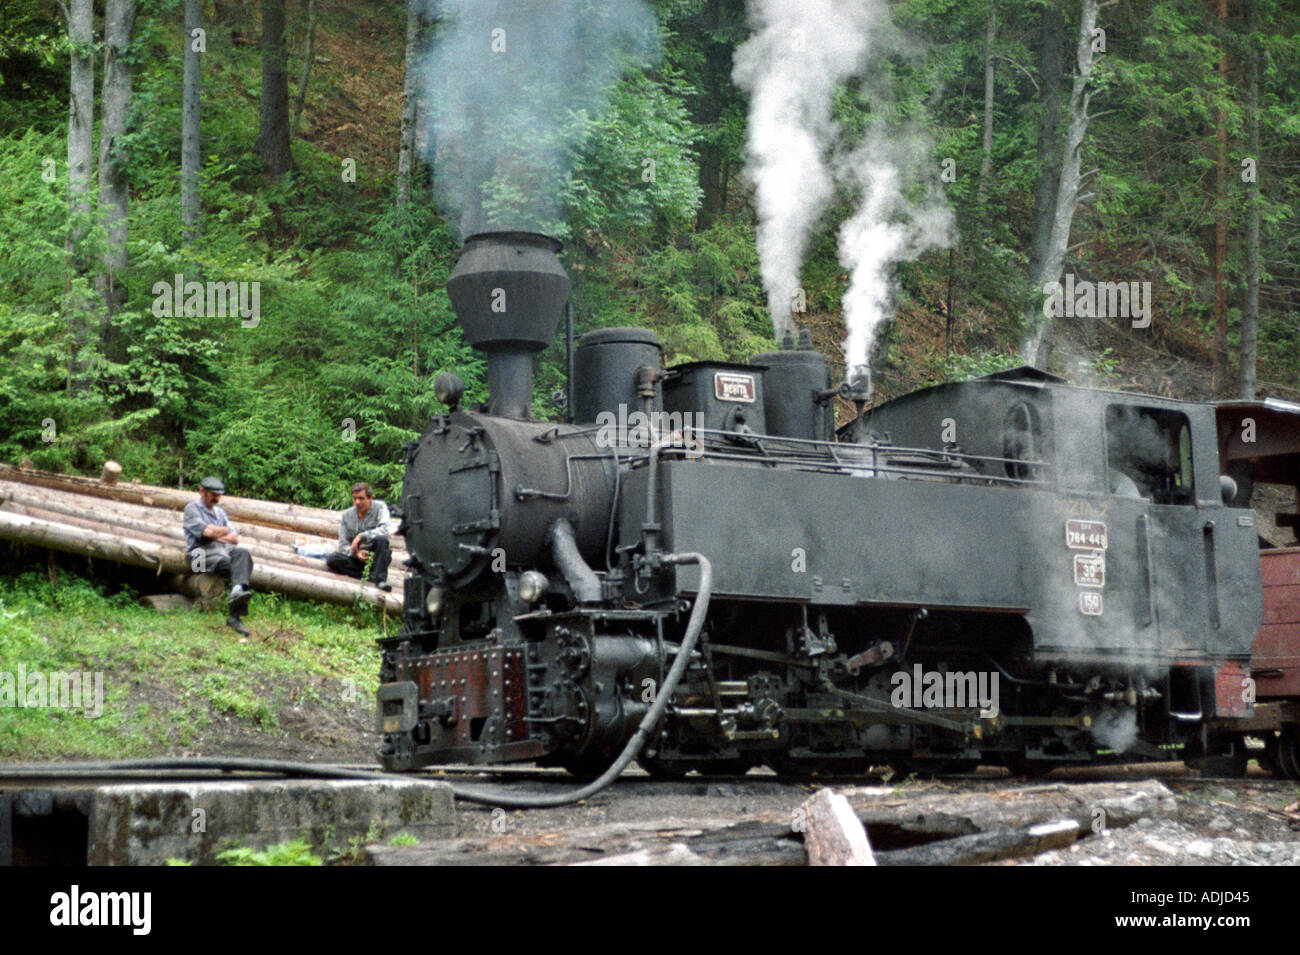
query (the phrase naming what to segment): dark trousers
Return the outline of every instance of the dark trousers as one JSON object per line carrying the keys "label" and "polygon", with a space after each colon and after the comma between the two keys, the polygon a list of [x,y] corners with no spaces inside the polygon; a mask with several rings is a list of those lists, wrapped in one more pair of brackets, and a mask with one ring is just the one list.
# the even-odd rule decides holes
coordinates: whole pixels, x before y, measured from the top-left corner
{"label": "dark trousers", "polygon": [[[363,544],[361,549],[372,551],[373,559],[369,580],[374,583],[386,581],[391,560],[390,542],[387,538],[381,537],[368,544]],[[360,560],[350,552],[336,551],[324,558],[328,569],[336,573],[360,579],[363,575],[366,563]]]}
{"label": "dark trousers", "polygon": [[228,555],[214,550],[204,550],[196,549],[189,554],[191,568],[197,573],[214,573],[228,578],[233,586],[241,585],[248,586],[252,568],[252,559],[249,551],[241,547],[233,547]]}
{"label": "dark trousers", "polygon": [[[213,573],[229,578],[232,587],[240,585],[249,586],[252,567],[252,559],[249,551],[241,547],[233,547],[228,555],[215,551],[191,551],[190,556],[191,567],[200,572]],[[201,553],[201,561],[195,558]]]}

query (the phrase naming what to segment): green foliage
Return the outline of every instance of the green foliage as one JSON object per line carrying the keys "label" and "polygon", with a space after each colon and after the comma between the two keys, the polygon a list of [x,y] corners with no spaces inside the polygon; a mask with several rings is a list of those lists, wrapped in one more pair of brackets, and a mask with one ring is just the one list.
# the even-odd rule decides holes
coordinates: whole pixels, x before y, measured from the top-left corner
{"label": "green foliage", "polygon": [[279,734],[282,707],[312,704],[338,706],[343,686],[355,686],[360,701],[375,693],[379,656],[372,639],[377,611],[311,604],[267,595],[254,596],[251,617],[258,633],[275,634],[274,640],[242,639],[222,625],[223,615],[188,610],[163,614],[140,604],[137,590],[60,571],[57,586],[46,571],[44,556],[10,566],[11,551],[2,553],[0,566],[0,660],[21,661],[31,670],[103,673],[103,707],[97,719],[76,711],[46,707],[8,709],[0,723],[0,760],[151,755],[187,749],[214,721]]}
{"label": "green foliage", "polygon": [[322,858],[312,852],[309,843],[302,838],[270,846],[263,850],[255,850],[245,847],[237,847],[219,853],[217,858],[220,863],[229,866],[321,866],[323,862]]}
{"label": "green foliage", "polygon": [[[365,158],[359,182],[342,182],[333,137],[293,141],[295,173],[268,183],[253,150],[261,62],[257,46],[233,42],[232,24],[213,22],[203,74],[203,223],[199,240],[185,245],[178,217],[181,92],[180,5],[173,0],[144,2],[129,57],[136,69],[131,123],[115,144],[131,183],[129,266],[116,279],[127,299],[110,317],[98,293],[105,230],[91,221],[76,248],[67,250],[66,94],[68,43],[56,9],[42,0],[11,0],[0,14],[0,457],[55,469],[92,471],[112,456],[134,477],[171,485],[213,470],[243,492],[318,505],[344,506],[353,480],[366,480],[391,499],[401,478],[403,443],[416,439],[436,411],[430,379],[441,370],[457,370],[468,382],[467,404],[484,399],[483,358],[466,346],[442,288],[457,251],[456,229],[442,219],[421,175],[406,209],[395,209],[385,163]],[[1098,60],[1084,160],[1088,194],[1075,216],[1069,269],[1106,278],[1154,282],[1158,329],[1208,339],[1212,298],[1209,223],[1227,217],[1229,298],[1238,307],[1244,280],[1244,209],[1251,196],[1259,197],[1265,274],[1260,336],[1261,376],[1288,384],[1300,374],[1300,334],[1293,319],[1297,266],[1290,252],[1300,182],[1294,90],[1300,85],[1300,19],[1283,0],[1260,0],[1256,35],[1187,0],[1137,0],[1102,12],[1108,46]],[[773,345],[755,253],[753,214],[742,172],[746,101],[731,81],[732,53],[749,33],[745,0],[655,0],[664,53],[657,65],[625,69],[602,116],[568,108],[555,142],[520,142],[521,161],[539,176],[569,169],[547,227],[564,238],[579,329],[643,323],[660,333],[669,359],[743,359]],[[1040,2],[998,5],[992,175],[981,182],[985,0],[903,0],[889,6],[894,23],[914,40],[907,51],[871,60],[866,74],[837,91],[833,109],[848,148],[871,126],[925,129],[934,145],[923,164],[951,160],[957,176],[942,187],[956,217],[960,244],[894,270],[900,311],[934,310],[950,284],[957,304],[956,355],[908,359],[910,383],[981,373],[1011,361],[1029,291],[1026,275],[1038,157]],[[1252,47],[1262,60],[1260,185],[1254,191],[1232,175],[1221,209],[1213,194],[1216,128],[1226,126],[1234,173],[1245,144],[1241,64]],[[187,280],[260,283],[260,321],[167,314],[155,307],[161,286],[180,274]],[[842,190],[815,229],[801,280],[816,321],[834,320],[847,282],[835,236],[854,199]],[[536,378],[535,415],[557,417],[550,395],[564,386],[563,349],[557,342],[543,354]],[[486,193],[489,212],[531,207],[540,193],[502,167]],[[402,11],[384,8],[385,56],[400,71]],[[352,97],[328,68],[317,71],[310,98],[324,103]],[[1064,94],[1068,94],[1077,5],[1066,5]],[[893,369],[905,328],[881,337]],[[559,141],[582,143],[551,168]],[[321,28],[329,36],[344,24],[325,10]],[[1231,62],[1226,84],[1217,73],[1225,47]],[[1107,377],[1114,354],[1093,371]]]}

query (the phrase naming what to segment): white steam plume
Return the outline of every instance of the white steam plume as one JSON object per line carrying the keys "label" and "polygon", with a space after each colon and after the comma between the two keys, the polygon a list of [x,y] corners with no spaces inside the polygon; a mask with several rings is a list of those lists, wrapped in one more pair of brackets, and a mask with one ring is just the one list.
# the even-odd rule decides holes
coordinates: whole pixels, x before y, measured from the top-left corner
{"label": "white steam plume", "polygon": [[[888,318],[891,298],[890,267],[896,263],[914,259],[927,249],[950,245],[955,228],[952,214],[941,194],[933,170],[927,171],[929,139],[921,129],[909,128],[871,131],[862,145],[836,166],[841,181],[860,191],[859,205],[853,215],[841,225],[838,237],[839,262],[850,272],[849,286],[842,299],[847,336],[845,351],[847,365],[851,370],[867,366],[878,332]],[[903,193],[905,183],[924,183],[925,196],[909,200]]]}
{"label": "white steam plume", "polygon": [[[886,0],[749,0],[749,15],[755,34],[736,51],[733,79],[751,93],[745,168],[755,188],[758,217],[757,243],[765,292],[777,338],[792,327],[792,302],[813,228],[833,196],[837,184],[857,196],[856,212],[840,226],[839,261],[851,272],[843,302],[847,336],[845,350],[851,377],[866,366],[879,329],[889,315],[891,265],[952,241],[953,220],[936,187],[935,170],[927,170],[930,142],[919,127],[872,131],[857,149],[845,149],[841,130],[831,116],[837,86],[866,72],[886,55],[914,53],[904,37],[891,27]],[[909,201],[905,192],[923,182],[927,193],[919,202]],[[874,104],[888,104],[883,90],[867,90]]]}
{"label": "white steam plume", "polygon": [[792,302],[799,285],[799,274],[813,228],[834,193],[834,182],[826,157],[837,131],[830,114],[835,87],[858,71],[866,57],[871,29],[884,11],[883,0],[749,0],[749,17],[754,33],[734,54],[733,80],[750,93],[745,170],[755,189],[758,218],[757,246],[768,305],[777,338],[792,327]]}

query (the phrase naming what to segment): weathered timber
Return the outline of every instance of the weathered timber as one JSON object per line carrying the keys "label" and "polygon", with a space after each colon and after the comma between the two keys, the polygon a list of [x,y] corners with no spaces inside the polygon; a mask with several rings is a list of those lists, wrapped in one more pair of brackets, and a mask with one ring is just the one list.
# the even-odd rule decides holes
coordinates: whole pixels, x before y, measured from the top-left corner
{"label": "weathered timber", "polygon": [[[137,535],[127,536],[84,529],[64,523],[44,520],[0,510],[0,539],[54,549],[154,569],[160,575],[168,572],[185,574],[191,570],[182,546],[150,540]],[[371,585],[341,577],[312,574],[278,565],[255,562],[251,583],[255,590],[272,590],[292,596],[350,605],[358,598],[397,613],[402,609],[400,597],[392,593],[386,593]]]}
{"label": "weathered timber", "polygon": [[[198,496],[194,491],[148,485],[124,481],[110,487],[103,484],[96,478],[24,470],[0,463],[0,479],[20,481],[24,483],[115,500],[179,510]],[[271,526],[328,536],[336,536],[338,531],[338,513],[324,509],[226,495],[222,498],[221,505],[232,519],[259,522]]]}
{"label": "weathered timber", "polygon": [[851,789],[843,789],[877,848],[884,841],[914,841],[916,836],[957,836],[1071,818],[1084,829],[1125,827],[1143,816],[1155,819],[1175,817],[1177,809],[1173,793],[1159,781],[1147,781],[1038,785],[994,792],[944,792],[907,794],[907,798],[882,802],[874,791],[867,795],[858,795]]}
{"label": "weathered timber", "polygon": [[[111,525],[147,534],[157,534],[183,541],[184,535],[179,511],[100,499],[89,499],[83,495],[0,480],[0,507],[40,517],[47,517],[51,514],[63,515],[58,520],[78,526],[94,526]],[[337,536],[328,537],[276,529],[253,523],[237,523],[241,544],[267,559],[329,574],[322,560],[297,556],[292,545],[300,543],[337,545]],[[403,577],[406,552],[398,545],[394,550],[388,580],[395,586],[400,586]]]}
{"label": "weathered timber", "polygon": [[[0,509],[10,512],[93,531],[134,537],[164,546],[184,548],[185,536],[178,517],[171,511],[172,518],[164,523],[153,520],[138,519],[116,512],[96,511],[97,517],[63,513],[67,508],[54,509],[18,503],[15,499],[0,499]],[[343,579],[327,569],[321,560],[299,556],[287,547],[265,542],[256,537],[241,536],[239,546],[248,549],[256,564],[265,563],[331,579]],[[387,580],[396,589],[402,587],[402,573],[391,565]]]}
{"label": "weathered timber", "polygon": [[814,866],[875,866],[876,862],[865,830],[845,797],[831,789],[820,789],[805,801],[800,807],[804,846],[808,856],[808,864]]}
{"label": "weathered timber", "polygon": [[970,865],[1023,856],[1035,855],[1046,850],[1064,847],[1074,842],[1079,837],[1080,825],[1072,819],[982,832],[933,842],[905,849],[879,852],[876,857],[880,865],[893,866],[943,866]]}

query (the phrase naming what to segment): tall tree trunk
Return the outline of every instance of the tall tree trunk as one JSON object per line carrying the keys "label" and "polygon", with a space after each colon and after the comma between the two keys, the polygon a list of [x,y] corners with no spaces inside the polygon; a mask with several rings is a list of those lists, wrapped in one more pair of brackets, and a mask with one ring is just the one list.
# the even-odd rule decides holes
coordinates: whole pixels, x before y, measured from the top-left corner
{"label": "tall tree trunk", "polygon": [[1065,25],[1061,9],[1054,3],[1049,3],[1041,10],[1039,49],[1039,98],[1040,112],[1037,134],[1037,156],[1038,174],[1034,195],[1033,225],[1030,243],[1030,278],[1036,277],[1041,270],[1051,232],[1060,176],[1060,144],[1059,123]]}
{"label": "tall tree trunk", "polygon": [[1068,247],[1073,216],[1079,193],[1082,150],[1090,119],[1088,109],[1091,96],[1090,79],[1094,63],[1092,45],[1099,4],[1097,0],[1082,0],[1079,30],[1076,47],[1076,66],[1069,106],[1069,116],[1062,149],[1059,183],[1051,230],[1040,269],[1034,278],[1033,301],[1026,322],[1026,333],[1021,346],[1022,355],[1030,365],[1046,367],[1050,352],[1051,318],[1043,314],[1039,294],[1048,283],[1060,281]]}
{"label": "tall tree trunk", "polygon": [[1246,120],[1249,157],[1255,162],[1255,181],[1247,184],[1247,203],[1246,210],[1247,226],[1246,245],[1247,261],[1246,294],[1241,321],[1240,391],[1242,399],[1254,400],[1257,375],[1258,324],[1260,270],[1260,203],[1261,199],[1259,177],[1260,146],[1259,129],[1259,56],[1255,34],[1256,0],[1245,0],[1245,18],[1247,69],[1247,101]]}
{"label": "tall tree trunk", "polygon": [[90,267],[84,248],[84,241],[89,228],[91,208],[91,188],[94,171],[93,138],[94,70],[92,45],[94,41],[94,19],[93,0],[70,0],[70,8],[64,8],[71,48],[70,61],[68,164],[69,227],[66,239],[69,264],[67,312],[69,316],[73,350],[68,363],[67,387],[69,392],[79,392],[85,387],[86,350],[91,338],[93,319],[90,306],[73,285],[73,279],[86,273]]}
{"label": "tall tree trunk", "polygon": [[119,308],[125,297],[118,278],[127,265],[128,185],[122,163],[120,138],[125,132],[130,109],[132,78],[128,54],[136,12],[135,0],[107,0],[105,10],[105,31],[104,76],[99,161],[99,181],[101,214],[107,231],[107,244],[104,257],[105,272],[99,283],[107,314],[111,316]]}
{"label": "tall tree trunk", "polygon": [[304,60],[297,91],[294,102],[292,112],[291,128],[293,135],[297,135],[308,87],[314,56],[314,40],[317,24],[317,0],[309,0],[307,15],[307,33]]}
{"label": "tall tree trunk", "polygon": [[[701,203],[697,212],[696,229],[702,231],[708,229],[725,208],[726,151],[723,145],[715,139],[707,137],[698,144],[699,155],[698,180],[701,190]],[[705,130],[715,130],[722,115],[726,86],[730,81],[732,48],[726,43],[711,41],[705,46],[702,82],[696,122]],[[711,34],[719,29],[723,20],[722,0],[710,0],[701,12],[705,29]]]}
{"label": "tall tree trunk", "polygon": [[94,166],[93,143],[94,69],[92,45],[94,41],[94,23],[93,0],[72,0],[68,18],[68,32],[72,47],[70,58],[70,100],[68,141],[69,207],[73,224],[68,236],[68,250],[72,253],[87,231],[90,208],[90,193]]}
{"label": "tall tree trunk", "polygon": [[405,61],[397,182],[396,202],[399,208],[404,208],[409,202],[415,151],[415,136],[419,95],[416,71],[416,61],[420,31],[420,13],[423,0],[407,0],[406,7],[407,19],[405,45]]}
{"label": "tall tree trunk", "polygon": [[291,169],[288,104],[288,88],[285,37],[285,0],[262,0],[262,80],[258,135],[255,148],[267,171],[278,179]]}
{"label": "tall tree trunk", "polygon": [[992,152],[994,105],[994,44],[996,36],[996,8],[994,0],[989,0],[986,36],[984,88],[984,110],[982,158],[980,173],[979,197],[982,202],[986,196],[988,182],[992,171]]}
{"label": "tall tree trunk", "polygon": [[[1217,394],[1222,393],[1226,386],[1227,368],[1227,331],[1226,260],[1226,185],[1228,173],[1227,162],[1228,141],[1227,136],[1227,118],[1221,104],[1215,109],[1216,137],[1216,165],[1213,266],[1214,306],[1213,312],[1215,332],[1213,364],[1213,386]],[[1220,83],[1219,97],[1229,96],[1226,41],[1227,0],[1217,0],[1221,44],[1224,48],[1218,63]]]}
{"label": "tall tree trunk", "polygon": [[202,0],[186,0],[184,20],[184,62],[182,110],[181,202],[181,214],[184,242],[190,243],[196,240],[199,234],[200,206],[199,182],[201,155],[200,130],[200,54],[194,31],[201,28]]}

